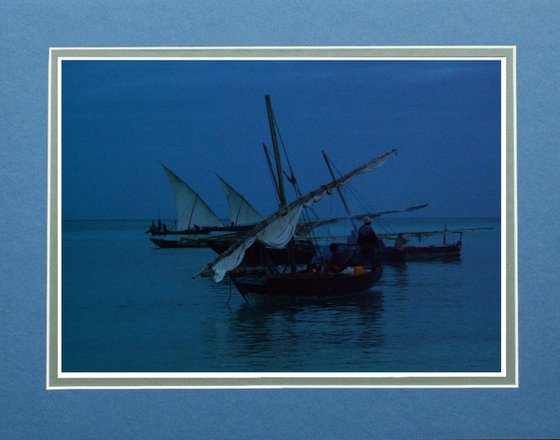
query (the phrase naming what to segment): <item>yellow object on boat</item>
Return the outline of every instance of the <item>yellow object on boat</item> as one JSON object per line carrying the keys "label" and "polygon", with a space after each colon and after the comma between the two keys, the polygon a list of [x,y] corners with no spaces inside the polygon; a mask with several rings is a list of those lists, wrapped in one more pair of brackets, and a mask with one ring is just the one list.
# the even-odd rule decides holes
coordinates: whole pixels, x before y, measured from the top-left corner
{"label": "yellow object on boat", "polygon": [[364,269],[363,266],[355,266],[354,269],[354,275],[362,275],[364,273]]}

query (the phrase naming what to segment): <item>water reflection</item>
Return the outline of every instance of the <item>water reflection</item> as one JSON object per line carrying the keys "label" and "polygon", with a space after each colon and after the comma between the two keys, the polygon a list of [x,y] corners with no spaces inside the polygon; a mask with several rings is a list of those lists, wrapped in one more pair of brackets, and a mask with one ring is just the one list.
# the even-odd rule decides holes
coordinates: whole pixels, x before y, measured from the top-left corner
{"label": "water reflection", "polygon": [[436,264],[451,265],[455,265],[459,266],[462,262],[462,258],[459,254],[455,256],[436,257],[427,259],[420,259],[413,261],[407,263],[407,264],[432,265]]}
{"label": "water reflection", "polygon": [[[241,305],[231,316],[229,323],[231,334],[231,346],[242,359],[256,371],[352,371],[356,361],[364,365],[364,359],[375,355],[375,350],[384,343],[382,320],[384,297],[380,290],[372,290],[364,293],[348,296],[321,298],[260,298],[256,301]],[[372,358],[366,364],[376,362]]]}

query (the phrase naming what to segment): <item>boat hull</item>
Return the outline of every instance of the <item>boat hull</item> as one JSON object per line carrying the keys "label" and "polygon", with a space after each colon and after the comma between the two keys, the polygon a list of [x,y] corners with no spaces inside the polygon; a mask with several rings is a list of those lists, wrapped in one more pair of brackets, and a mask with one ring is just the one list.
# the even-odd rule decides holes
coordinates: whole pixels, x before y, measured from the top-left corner
{"label": "boat hull", "polygon": [[426,261],[438,259],[457,258],[461,255],[461,244],[455,244],[453,245],[445,245],[423,246],[412,246],[404,248],[406,261]]}
{"label": "boat hull", "polygon": [[150,238],[150,241],[156,245],[161,248],[198,248],[207,247],[207,241],[203,239],[191,239],[171,240],[154,238]]}
{"label": "boat hull", "polygon": [[350,295],[368,290],[378,282],[382,273],[382,266],[372,271],[365,271],[360,275],[348,274],[331,274],[307,272],[301,272],[286,274],[268,275],[270,274],[229,275],[237,289],[244,295],[250,294],[259,295],[268,295],[286,297],[304,297]]}
{"label": "boat hull", "polygon": [[[247,249],[243,260],[243,264],[249,266],[259,266],[265,264],[265,258],[264,254],[266,251],[267,257],[274,265],[288,265],[291,263],[289,253],[286,248],[279,249],[266,247],[259,243],[255,243]],[[296,242],[295,249],[293,253],[296,265],[304,265],[309,263],[316,254],[316,250],[314,246],[311,242],[304,241],[302,242]],[[220,255],[232,244],[232,240],[208,240],[208,247]]]}
{"label": "boat hull", "polygon": [[169,235],[201,235],[210,234],[214,232],[242,232],[250,229],[255,225],[245,225],[241,226],[233,226],[205,227],[195,228],[184,230],[179,230],[157,229],[151,228],[145,232],[148,234],[162,236]]}
{"label": "boat hull", "polygon": [[382,261],[386,264],[395,264],[418,261],[428,261],[433,260],[458,258],[461,254],[461,246],[456,244],[452,245],[413,246],[409,246],[402,249],[398,249],[394,247],[384,247],[382,253]]}
{"label": "boat hull", "polygon": [[[416,246],[408,246],[402,249],[398,249],[394,247],[387,246],[382,249],[382,260],[383,264],[403,264],[407,262],[436,260],[441,259],[450,259],[459,258],[461,254],[461,244],[448,245]],[[361,261],[360,256],[359,247],[354,247],[356,255],[351,264],[356,265],[360,264],[366,267],[370,266],[369,261]]]}

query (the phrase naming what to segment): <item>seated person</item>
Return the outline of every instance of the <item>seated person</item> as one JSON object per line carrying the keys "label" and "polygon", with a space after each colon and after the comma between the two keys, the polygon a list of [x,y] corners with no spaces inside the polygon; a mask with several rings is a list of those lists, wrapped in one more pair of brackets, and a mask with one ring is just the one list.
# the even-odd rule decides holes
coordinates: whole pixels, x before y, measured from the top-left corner
{"label": "seated person", "polygon": [[335,243],[331,243],[329,247],[332,254],[331,259],[327,266],[327,272],[335,273],[340,272],[345,269],[348,265],[348,263],[352,257],[353,251],[348,256],[344,256],[341,249],[339,245]]}

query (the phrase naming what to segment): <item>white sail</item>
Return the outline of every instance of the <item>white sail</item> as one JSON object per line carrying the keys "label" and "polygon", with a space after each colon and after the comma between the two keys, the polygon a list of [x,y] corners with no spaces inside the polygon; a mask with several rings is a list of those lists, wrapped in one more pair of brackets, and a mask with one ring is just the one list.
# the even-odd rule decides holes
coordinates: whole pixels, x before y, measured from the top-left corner
{"label": "white sail", "polygon": [[234,226],[239,226],[255,224],[263,220],[263,218],[249,202],[220,176],[218,176],[226,194],[226,198],[228,203],[230,223]]}
{"label": "white sail", "polygon": [[284,215],[275,219],[256,234],[247,238],[232,252],[227,256],[219,260],[213,267],[213,277],[214,281],[219,282],[223,279],[227,271],[234,269],[240,264],[246,251],[256,240],[268,246],[275,248],[282,248],[286,246],[294,234],[303,206],[299,205]]}
{"label": "white sail", "polygon": [[190,188],[187,184],[164,165],[162,164],[171,184],[175,198],[177,215],[177,230],[187,230],[195,227],[195,225],[202,227],[218,227],[224,225],[216,215],[192,188]]}
{"label": "white sail", "polygon": [[226,272],[232,270],[240,264],[247,249],[257,240],[269,245],[273,242],[274,247],[284,247],[289,241],[295,232],[298,220],[303,208],[321,200],[325,194],[331,194],[337,187],[347,184],[356,176],[379,167],[398,150],[394,149],[381,156],[374,158],[343,176],[310,192],[277,211],[256,225],[228,248],[215,260],[199,273],[210,270],[215,281],[218,282],[222,280]]}

